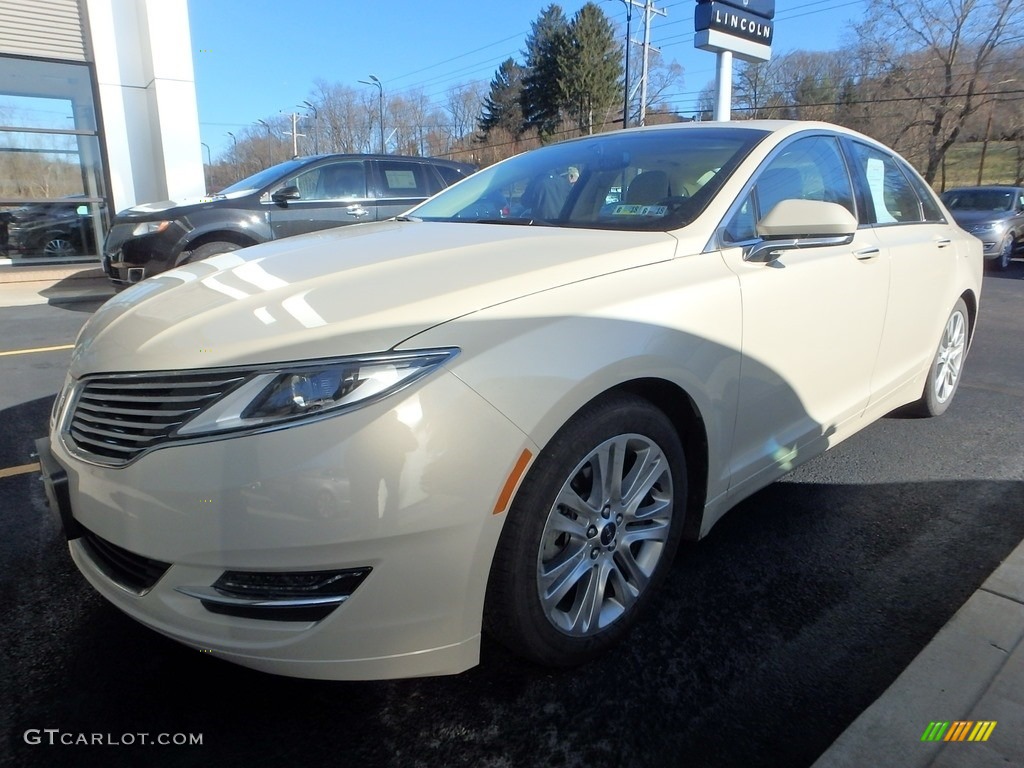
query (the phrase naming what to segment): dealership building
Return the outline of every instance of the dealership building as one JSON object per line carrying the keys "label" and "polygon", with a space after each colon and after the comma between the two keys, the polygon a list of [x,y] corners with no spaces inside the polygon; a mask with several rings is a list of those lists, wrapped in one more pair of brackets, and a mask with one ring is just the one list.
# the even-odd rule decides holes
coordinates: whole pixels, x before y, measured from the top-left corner
{"label": "dealership building", "polygon": [[205,190],[187,4],[187,0],[0,0],[0,265],[95,259],[112,213],[138,203],[203,195]]}

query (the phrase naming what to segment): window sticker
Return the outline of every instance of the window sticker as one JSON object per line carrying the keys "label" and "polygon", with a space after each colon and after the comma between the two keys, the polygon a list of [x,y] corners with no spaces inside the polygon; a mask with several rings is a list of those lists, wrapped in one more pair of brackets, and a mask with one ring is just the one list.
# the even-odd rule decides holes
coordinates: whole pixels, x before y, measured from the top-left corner
{"label": "window sticker", "polygon": [[893,223],[897,221],[890,213],[885,203],[884,190],[885,169],[883,159],[868,157],[865,173],[876,214],[877,223]]}
{"label": "window sticker", "polygon": [[668,206],[650,205],[618,205],[613,209],[612,214],[617,216],[621,215],[632,216],[665,216],[668,211]]}
{"label": "window sticker", "polygon": [[413,170],[384,170],[388,188],[394,190],[398,189],[405,190],[414,190],[418,187]]}

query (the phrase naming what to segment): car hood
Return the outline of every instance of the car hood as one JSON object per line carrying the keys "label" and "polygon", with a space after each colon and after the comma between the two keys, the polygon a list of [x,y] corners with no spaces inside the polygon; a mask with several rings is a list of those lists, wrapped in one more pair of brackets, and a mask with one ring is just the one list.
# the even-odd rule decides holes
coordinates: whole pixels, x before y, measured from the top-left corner
{"label": "car hood", "polygon": [[965,229],[980,224],[988,222],[997,222],[1004,221],[1010,218],[1012,214],[1008,212],[965,210],[952,210],[951,208],[950,212],[958,225]]}
{"label": "car hood", "polygon": [[165,370],[297,360],[388,350],[414,334],[460,316],[529,294],[608,273],[674,258],[677,238],[663,232],[625,232],[498,225],[393,221],[347,227],[276,241],[225,254],[158,275],[131,287],[103,305],[82,330],[72,360],[72,376],[101,372]]}
{"label": "car hood", "polygon": [[200,208],[217,207],[228,201],[254,194],[253,189],[227,195],[215,195],[196,197],[183,197],[177,200],[171,200],[159,201],[141,204],[119,211],[114,220],[113,224],[174,218],[185,215]]}

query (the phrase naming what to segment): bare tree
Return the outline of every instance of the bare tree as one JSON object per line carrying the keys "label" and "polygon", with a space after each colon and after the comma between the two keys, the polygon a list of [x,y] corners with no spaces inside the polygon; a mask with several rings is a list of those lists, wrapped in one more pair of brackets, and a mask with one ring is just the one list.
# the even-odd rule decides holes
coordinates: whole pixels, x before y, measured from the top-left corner
{"label": "bare tree", "polygon": [[869,0],[865,21],[858,29],[864,40],[875,52],[876,59],[884,70],[891,90],[902,92],[906,98],[901,129],[897,139],[908,137],[911,143],[921,148],[923,174],[927,181],[933,182],[949,149],[958,140],[968,118],[990,102],[1002,84],[992,80],[994,56],[1011,43],[1024,18],[1024,4],[1017,0]]}
{"label": "bare tree", "polygon": [[734,75],[733,106],[745,119],[770,119],[790,117],[787,105],[785,60],[775,59],[765,62],[740,62]]}

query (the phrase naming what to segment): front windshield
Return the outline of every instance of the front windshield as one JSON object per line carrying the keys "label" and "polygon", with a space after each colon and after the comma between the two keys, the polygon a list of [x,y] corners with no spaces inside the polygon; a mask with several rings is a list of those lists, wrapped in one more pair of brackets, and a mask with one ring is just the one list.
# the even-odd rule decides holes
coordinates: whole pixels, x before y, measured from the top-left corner
{"label": "front windshield", "polygon": [[963,210],[1000,212],[1012,210],[1014,197],[1013,190],[974,189],[967,189],[965,190],[952,190],[942,195],[943,201],[950,210]]}
{"label": "front windshield", "polygon": [[677,129],[611,133],[566,142],[519,155],[482,171],[410,211],[408,215],[421,220],[544,225],[629,230],[671,230],[691,223],[705,208],[733,169],[768,132],[748,128],[690,126]]}
{"label": "front windshield", "polygon": [[216,194],[220,195],[256,191],[272,183],[279,178],[286,175],[306,163],[308,160],[290,160],[262,170],[223,189]]}

